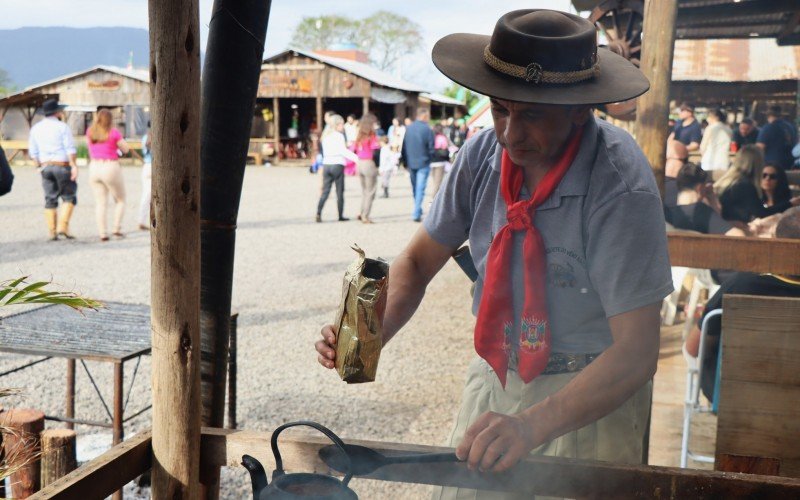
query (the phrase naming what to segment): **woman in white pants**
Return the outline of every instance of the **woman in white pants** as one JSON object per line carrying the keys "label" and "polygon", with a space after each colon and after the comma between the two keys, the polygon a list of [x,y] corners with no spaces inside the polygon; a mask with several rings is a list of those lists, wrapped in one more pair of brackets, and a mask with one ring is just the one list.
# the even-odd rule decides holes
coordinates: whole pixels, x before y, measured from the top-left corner
{"label": "woman in white pants", "polygon": [[131,150],[119,131],[111,125],[112,121],[112,113],[106,109],[102,109],[97,112],[93,122],[86,132],[87,144],[91,160],[90,165],[90,183],[95,199],[97,228],[101,241],[109,241],[106,216],[108,197],[110,193],[115,203],[112,235],[119,238],[124,237],[121,227],[125,206],[125,190],[122,172],[118,159],[118,150],[125,154]]}

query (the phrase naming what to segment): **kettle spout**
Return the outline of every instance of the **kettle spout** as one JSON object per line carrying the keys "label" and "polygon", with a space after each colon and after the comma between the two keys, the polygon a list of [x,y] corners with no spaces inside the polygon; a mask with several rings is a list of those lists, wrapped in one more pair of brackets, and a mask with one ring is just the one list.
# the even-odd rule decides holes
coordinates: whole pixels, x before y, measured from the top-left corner
{"label": "kettle spout", "polygon": [[249,471],[251,479],[253,491],[253,499],[258,500],[262,491],[268,487],[268,481],[266,472],[260,462],[253,457],[248,455],[243,455],[242,460],[242,465]]}

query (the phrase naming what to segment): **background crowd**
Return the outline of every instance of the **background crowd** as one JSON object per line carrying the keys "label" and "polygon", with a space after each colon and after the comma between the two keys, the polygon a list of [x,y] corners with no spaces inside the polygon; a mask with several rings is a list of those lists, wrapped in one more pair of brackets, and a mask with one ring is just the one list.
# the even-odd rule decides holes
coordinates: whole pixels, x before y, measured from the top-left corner
{"label": "background crowd", "polygon": [[[721,110],[710,110],[702,124],[695,116],[694,108],[686,102],[678,110],[679,116],[668,138],[664,200],[666,221],[676,228],[708,234],[722,234],[738,236],[773,236],[779,215],[791,207],[800,205],[800,199],[797,195],[798,187],[790,185],[790,175],[796,185],[799,178],[792,171],[800,175],[800,150],[797,127],[783,116],[780,107],[769,107],[766,122],[759,126],[752,118],[745,118],[732,129],[727,122],[727,115]],[[699,162],[690,162],[690,155],[699,153]]]}
{"label": "background crowd", "polygon": [[383,198],[389,198],[391,179],[400,172],[409,175],[413,196],[412,220],[421,222],[428,181],[432,181],[431,195],[435,196],[452,165],[453,158],[468,136],[467,128],[462,119],[458,122],[452,117],[433,124],[430,120],[430,111],[426,108],[418,108],[415,120],[394,118],[386,131],[375,115],[369,113],[358,119],[352,114],[345,118],[332,112],[325,113],[325,125],[318,142],[318,151],[310,168],[311,173],[322,172],[322,182],[315,220],[322,223],[322,212],[333,186],[336,190],[338,221],[351,220],[344,213],[344,184],[346,176],[358,176],[363,193],[357,219],[366,224],[374,223],[370,216],[373,202],[379,189]]}

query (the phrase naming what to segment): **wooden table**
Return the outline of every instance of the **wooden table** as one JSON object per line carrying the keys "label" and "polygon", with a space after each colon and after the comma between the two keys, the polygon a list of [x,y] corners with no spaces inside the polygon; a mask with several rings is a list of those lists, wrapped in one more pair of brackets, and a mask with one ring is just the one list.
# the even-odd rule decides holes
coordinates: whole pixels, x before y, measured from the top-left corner
{"label": "wooden table", "polygon": [[[150,404],[125,418],[125,412],[130,392],[137,374],[142,355],[151,354],[150,308],[146,305],[108,302],[105,308],[98,311],[86,311],[84,315],[74,313],[61,306],[46,306],[0,319],[0,352],[40,356],[45,357],[16,368],[0,373],[0,377],[21,370],[55,357],[67,358],[66,391],[66,416],[45,416],[49,420],[66,422],[71,429],[76,423],[113,429],[113,443],[118,445],[124,438],[124,423],[150,409]],[[80,360],[108,415],[110,422],[96,421],[75,418],[75,374],[76,360]],[[86,360],[114,363],[113,411],[109,409],[85,363]],[[231,323],[231,353],[229,357],[229,386],[232,390],[228,404],[229,426],[235,427],[235,361],[236,323],[237,315],[233,315]],[[136,364],[128,390],[128,397],[124,399],[124,363],[136,359]]]}

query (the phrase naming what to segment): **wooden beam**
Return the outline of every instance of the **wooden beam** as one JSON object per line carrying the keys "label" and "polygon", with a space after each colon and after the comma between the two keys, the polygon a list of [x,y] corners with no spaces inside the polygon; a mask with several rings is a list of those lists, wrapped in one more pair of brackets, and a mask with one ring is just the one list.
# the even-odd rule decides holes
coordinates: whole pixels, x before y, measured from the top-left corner
{"label": "wooden beam", "polygon": [[745,238],[714,235],[683,234],[670,232],[668,236],[669,252],[671,265],[707,269],[722,269],[760,273],[770,273],[790,275],[800,275],[800,240],[788,239]]}
{"label": "wooden beam", "polygon": [[643,26],[642,55],[640,67],[644,74],[650,80],[650,90],[637,100],[635,132],[637,141],[651,165],[663,197],[666,140],[669,134],[666,126],[669,113],[669,97],[675,35],[675,21],[677,13],[677,1],[664,1],[646,0],[645,5]]}
{"label": "wooden beam", "polygon": [[199,384],[200,344],[200,65],[199,51],[200,41],[198,0],[149,0],[150,62],[153,175],[151,262],[152,388],[153,411],[152,448],[153,454],[152,495],[153,499],[199,499],[200,390]]}
{"label": "wooden beam", "polygon": [[28,499],[33,500],[63,500],[103,498],[109,495],[150,468],[151,462],[151,435],[150,431],[140,433],[111,449],[97,458],[50,484]]}
{"label": "wooden beam", "polygon": [[[386,466],[365,478],[379,480],[481,489],[524,492],[531,494],[575,498],[687,498],[700,499],[723,498],[796,498],[800,493],[800,480],[767,476],[725,473],[674,468],[618,464],[551,457],[532,457],[523,461],[515,468],[504,474],[479,473],[468,470],[463,463],[413,464]],[[269,445],[270,433],[213,429],[204,428],[201,450],[204,466],[238,466],[242,455],[246,453],[256,457],[269,471],[275,467]],[[326,474],[333,473],[317,457],[318,448],[330,444],[325,438],[314,436],[302,436],[295,433],[281,438],[280,447],[286,468],[292,472],[311,471]],[[351,440],[347,443],[368,446],[385,455],[412,453],[453,452],[450,448]]]}

